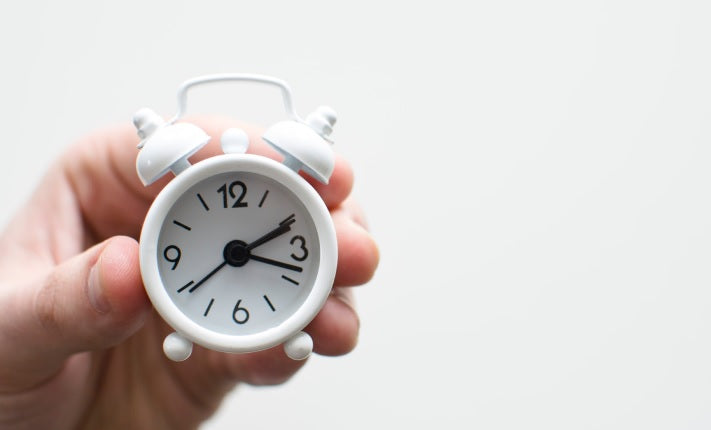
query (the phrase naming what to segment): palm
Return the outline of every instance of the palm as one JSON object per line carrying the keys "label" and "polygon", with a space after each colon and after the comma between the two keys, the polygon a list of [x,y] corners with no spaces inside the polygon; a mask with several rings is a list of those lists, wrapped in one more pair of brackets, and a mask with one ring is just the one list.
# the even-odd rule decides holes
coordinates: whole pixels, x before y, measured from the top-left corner
{"label": "palm", "polygon": [[[191,359],[183,363],[175,363],[167,361],[161,349],[162,341],[169,329],[156,314],[151,314],[145,326],[129,339],[113,348],[88,354],[83,365],[100,370],[88,373],[87,381],[74,381],[66,386],[67,395],[72,396],[78,386],[97,387],[90,403],[86,405],[86,423],[88,428],[107,428],[103,417],[112,416],[110,422],[117,428],[140,428],[142,424],[149,428],[192,428],[208,417],[218,406],[222,398],[239,378],[237,374],[230,378],[220,362],[224,360],[217,353],[197,347]],[[123,393],[118,399],[116,393]]]}
{"label": "palm", "polygon": [[[51,398],[62,399],[57,403],[50,402],[28,421],[36,424],[75,427],[80,423],[92,428],[162,428],[194,428],[215,410],[223,397],[236,383],[271,384],[283,382],[304,363],[289,360],[279,347],[253,354],[228,355],[196,347],[190,359],[181,363],[170,362],[163,355],[161,342],[170,329],[151,308],[140,283],[136,240],[115,238],[102,248],[76,256],[95,244],[118,235],[137,238],[146,212],[153,198],[165,183],[143,188],[133,173],[136,139],[129,126],[87,140],[77,145],[47,177],[26,209],[10,225],[0,241],[0,266],[4,275],[2,281],[9,298],[17,303],[17,320],[26,322],[25,342],[0,344],[0,357],[6,364],[0,374],[0,424],[3,421],[2,403],[29,398],[31,402],[14,409],[14,415],[22,415],[22,407],[33,409],[37,402]],[[337,168],[330,186],[318,189],[328,206],[332,207],[339,237],[339,253],[350,246],[352,252],[341,255],[336,282],[345,286],[361,283],[370,277],[377,261],[377,252],[367,235],[351,221],[352,215],[342,203],[349,192],[352,180],[348,168],[342,163]],[[75,260],[97,258],[99,253],[103,261],[99,278],[111,301],[111,325],[92,327],[90,322],[74,321],[74,329],[63,328],[64,307],[74,291],[84,301],[82,285],[63,285],[78,282],[52,274],[60,264],[81,269],[64,270],[84,280],[89,276]],[[354,346],[357,333],[357,316],[344,301],[332,297],[307,330],[313,335],[316,353],[335,355],[347,352]],[[40,283],[35,297],[27,298],[20,285]],[[211,135],[217,135],[226,124],[214,122],[202,124]],[[73,337],[77,344],[71,352],[63,350],[62,337]],[[56,347],[39,357],[36,350],[56,341]],[[88,315],[101,321],[102,315],[86,304]],[[202,157],[214,154],[217,148],[208,146]],[[22,307],[33,309],[28,318]],[[264,154],[266,150],[258,146],[256,150]]]}

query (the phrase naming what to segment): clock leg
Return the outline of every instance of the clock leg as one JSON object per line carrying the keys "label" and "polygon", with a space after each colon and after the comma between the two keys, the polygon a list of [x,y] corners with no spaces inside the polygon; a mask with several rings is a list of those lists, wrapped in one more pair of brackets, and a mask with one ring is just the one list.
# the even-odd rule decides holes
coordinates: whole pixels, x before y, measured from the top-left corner
{"label": "clock leg", "polygon": [[165,337],[163,344],[163,349],[166,356],[170,359],[177,362],[186,360],[191,354],[193,346],[193,343],[176,332],[174,332]]}
{"label": "clock leg", "polygon": [[313,348],[313,342],[311,336],[304,332],[302,330],[284,343],[284,349],[288,357],[294,360],[303,360],[309,357]]}

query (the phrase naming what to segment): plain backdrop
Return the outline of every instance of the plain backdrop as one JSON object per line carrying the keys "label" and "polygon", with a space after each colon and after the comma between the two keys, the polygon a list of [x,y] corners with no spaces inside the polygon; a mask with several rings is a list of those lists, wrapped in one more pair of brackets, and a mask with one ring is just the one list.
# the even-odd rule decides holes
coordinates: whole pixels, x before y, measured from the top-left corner
{"label": "plain backdrop", "polygon": [[[350,356],[336,358],[315,357],[286,385],[274,388],[238,387],[204,429],[342,428],[591,429],[699,429],[711,427],[711,205],[708,198],[711,185],[711,4],[707,1],[470,1],[244,2],[52,1],[5,2],[0,10],[0,119],[3,153],[0,221],[4,223],[27,198],[50,163],[76,138],[103,125],[129,121],[135,109],[147,105],[168,116],[175,112],[175,90],[182,80],[205,73],[233,71],[271,74],[287,80],[293,88],[296,108],[302,115],[324,103],[339,111],[335,149],[350,160],[357,174],[354,192],[366,209],[372,232],[381,245],[381,265],[374,279],[357,293],[362,322],[360,345]],[[266,125],[282,117],[278,91],[238,86],[197,90],[191,98],[190,112],[218,112]]]}

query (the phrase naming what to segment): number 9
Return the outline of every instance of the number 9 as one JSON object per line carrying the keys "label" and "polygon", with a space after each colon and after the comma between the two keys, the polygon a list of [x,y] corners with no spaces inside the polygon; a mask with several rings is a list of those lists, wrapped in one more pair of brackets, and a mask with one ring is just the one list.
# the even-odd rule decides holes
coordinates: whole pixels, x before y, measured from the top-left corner
{"label": "number 9", "polygon": [[[169,262],[174,263],[170,270],[175,270],[180,260],[181,256],[181,251],[177,246],[173,245],[168,245],[170,246],[166,247],[163,253],[164,258]],[[170,253],[171,249],[175,251],[175,257],[171,258]]]}

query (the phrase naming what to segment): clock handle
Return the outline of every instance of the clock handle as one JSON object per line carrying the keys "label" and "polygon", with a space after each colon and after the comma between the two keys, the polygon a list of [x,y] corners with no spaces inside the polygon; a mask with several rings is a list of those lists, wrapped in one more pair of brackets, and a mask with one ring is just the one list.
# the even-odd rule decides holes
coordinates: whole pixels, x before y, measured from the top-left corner
{"label": "clock handle", "polygon": [[210,83],[230,81],[240,81],[261,83],[275,86],[281,89],[286,111],[290,118],[299,122],[303,122],[295,112],[292,101],[291,89],[285,81],[269,76],[253,74],[212,74],[193,78],[182,83],[178,90],[177,96],[178,100],[178,110],[176,114],[170,121],[171,124],[175,122],[185,114],[187,101],[187,93],[190,88],[200,85]]}
{"label": "clock handle", "polygon": [[[279,79],[268,76],[252,74],[212,74],[191,79],[182,83],[177,92],[178,110],[175,116],[167,123],[156,113],[148,109],[141,109],[134,116],[133,121],[141,141],[137,147],[142,150],[137,157],[136,166],[138,175],[144,185],[149,185],[171,170],[177,175],[190,166],[187,159],[211,140],[205,131],[194,125],[184,122],[176,123],[185,113],[187,101],[187,93],[190,88],[203,84],[228,81],[242,81],[260,83],[278,87],[282,93],[285,109],[290,118],[273,125],[266,130],[261,138],[284,156],[284,164],[297,173],[301,170],[324,184],[328,182],[335,165],[335,159],[330,145],[333,141],[329,138],[338,115],[331,108],[324,106],[318,108],[303,120],[296,113],[293,106],[291,91],[287,83]],[[243,153],[249,142],[243,133],[230,131],[222,140],[224,153]]]}

